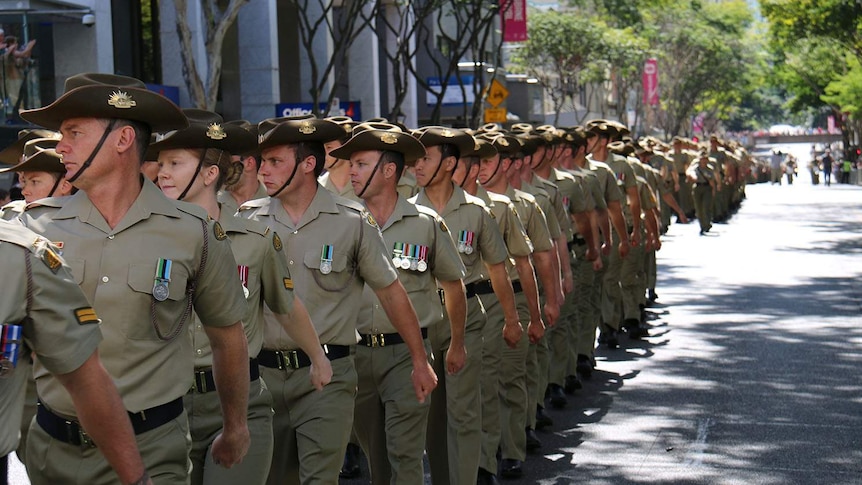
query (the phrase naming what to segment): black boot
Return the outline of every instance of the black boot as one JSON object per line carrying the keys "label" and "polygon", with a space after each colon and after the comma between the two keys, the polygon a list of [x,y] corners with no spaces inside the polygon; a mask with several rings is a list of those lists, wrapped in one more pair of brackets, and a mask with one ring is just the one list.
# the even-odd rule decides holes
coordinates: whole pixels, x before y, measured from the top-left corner
{"label": "black boot", "polygon": [[542,443],[538,438],[535,431],[528,427],[525,429],[526,435],[526,448],[528,452],[534,451],[542,447]]}
{"label": "black boot", "polygon": [[550,404],[555,408],[559,409],[563,408],[567,405],[568,401],[566,396],[562,387],[556,384],[549,384],[550,394]]}
{"label": "black boot", "polygon": [[580,389],[583,387],[581,382],[577,375],[569,375],[565,377],[565,383],[564,390],[566,394],[574,394],[575,391]]}
{"label": "black boot", "polygon": [[495,474],[485,469],[480,467],[478,470],[477,485],[496,485],[500,482],[498,482]]}
{"label": "black boot", "polygon": [[544,409],[541,405],[537,405],[536,414],[536,429],[544,429],[542,428],[553,426],[553,421],[550,416],[545,413]]}
{"label": "black boot", "polygon": [[601,332],[598,340],[599,344],[604,344],[610,349],[617,349],[619,346],[618,334],[617,330],[609,327],[604,327]]}
{"label": "black boot", "polygon": [[582,376],[585,379],[590,380],[593,369],[593,366],[590,357],[586,355],[582,354],[578,354],[577,359],[577,364],[576,369],[578,374]]}

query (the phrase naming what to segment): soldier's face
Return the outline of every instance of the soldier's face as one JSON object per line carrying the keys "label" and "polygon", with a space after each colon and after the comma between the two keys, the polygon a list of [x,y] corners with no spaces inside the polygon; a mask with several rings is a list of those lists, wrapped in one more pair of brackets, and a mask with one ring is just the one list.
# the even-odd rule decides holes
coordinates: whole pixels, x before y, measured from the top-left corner
{"label": "soldier's face", "polygon": [[334,140],[325,143],[324,146],[326,154],[325,169],[331,171],[340,160],[328,154],[333,150],[338,148],[342,146],[342,142],[338,140]]}
{"label": "soldier's face", "polygon": [[[282,145],[269,148],[262,151],[262,162],[259,172],[259,176],[267,190],[268,194],[272,195],[282,187],[285,182],[289,180],[297,163],[295,149],[292,145]],[[295,185],[297,177],[295,176],[290,185]],[[282,193],[290,191],[288,186]]]}
{"label": "soldier's face", "polygon": [[497,154],[490,158],[481,159],[479,166],[478,180],[483,186],[496,183],[501,177],[505,177],[506,167],[499,165],[506,164],[499,154]]}
{"label": "soldier's face", "polygon": [[378,193],[382,187],[383,179],[383,174],[377,172],[382,172],[383,166],[378,167],[378,163],[382,152],[370,150],[357,152],[351,155],[349,163],[349,169],[350,179],[353,189],[355,195],[362,198],[367,198]]}
{"label": "soldier's face", "polygon": [[432,183],[432,178],[436,175],[445,170],[437,170],[442,161],[442,155],[439,146],[431,146],[426,149],[426,155],[418,160],[415,165],[415,174],[418,186],[425,187]]}
{"label": "soldier's face", "polygon": [[193,201],[203,188],[203,179],[195,176],[199,160],[196,151],[184,149],[161,150],[158,159],[158,186],[167,197],[175,200],[179,198],[182,193],[193,179],[196,179],[184,198],[189,201]]}
{"label": "soldier's face", "polygon": [[21,185],[22,193],[26,202],[29,203],[43,198],[50,197],[53,188],[59,174],[51,174],[47,172],[21,172],[19,177]]}
{"label": "soldier's face", "polygon": [[[56,148],[57,153],[63,156],[63,163],[66,169],[65,177],[70,178],[76,174],[95,149],[107,126],[104,121],[94,118],[71,118],[63,121],[60,128],[61,138]],[[90,166],[79,181],[90,180],[98,180],[100,176],[114,169],[115,162],[109,159],[110,147],[117,133],[116,128],[113,133],[109,134],[98,154],[94,158]]]}

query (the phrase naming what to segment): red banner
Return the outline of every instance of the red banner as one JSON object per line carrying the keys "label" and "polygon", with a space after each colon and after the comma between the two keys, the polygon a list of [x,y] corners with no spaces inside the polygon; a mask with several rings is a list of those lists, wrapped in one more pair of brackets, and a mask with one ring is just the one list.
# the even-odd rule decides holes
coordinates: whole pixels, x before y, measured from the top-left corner
{"label": "red banner", "polygon": [[643,103],[646,105],[659,105],[658,74],[657,60],[654,58],[650,58],[645,62],[642,79],[643,89]]}
{"label": "red banner", "polygon": [[503,24],[503,42],[522,42],[527,40],[527,9],[526,0],[499,0]]}

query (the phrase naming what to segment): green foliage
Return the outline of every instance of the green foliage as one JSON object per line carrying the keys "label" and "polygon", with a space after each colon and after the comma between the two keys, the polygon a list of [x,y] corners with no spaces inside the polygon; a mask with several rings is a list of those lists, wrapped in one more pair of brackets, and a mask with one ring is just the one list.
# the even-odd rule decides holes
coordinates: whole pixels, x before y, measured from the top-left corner
{"label": "green foliage", "polygon": [[838,77],[828,84],[825,89],[825,93],[821,98],[827,103],[839,107],[840,111],[847,113],[858,119],[862,114],[862,67],[858,58],[854,56],[847,56],[847,71],[845,75]]}

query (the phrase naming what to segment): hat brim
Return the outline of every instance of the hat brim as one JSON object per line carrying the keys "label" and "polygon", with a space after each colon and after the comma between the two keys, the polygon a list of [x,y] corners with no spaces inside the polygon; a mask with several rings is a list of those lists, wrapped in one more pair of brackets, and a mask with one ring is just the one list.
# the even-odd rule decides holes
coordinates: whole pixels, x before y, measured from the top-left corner
{"label": "hat brim", "polygon": [[53,149],[44,149],[32,155],[17,165],[0,170],[0,173],[13,172],[44,172],[62,174],[66,174],[66,169],[62,162],[62,157]]}
{"label": "hat brim", "polygon": [[313,142],[324,143],[342,138],[345,132],[342,126],[331,121],[313,118],[299,120],[291,120],[279,122],[271,130],[259,133],[259,149],[262,150],[276,146],[289,145],[306,142]]}
{"label": "hat brim", "polygon": [[406,165],[412,165],[420,158],[424,157],[426,153],[424,145],[410,134],[383,130],[367,130],[353,136],[339,148],[332,150],[331,156],[339,159],[348,160],[352,154],[363,151],[394,151],[402,154]]}
{"label": "hat brim", "polygon": [[[58,131],[64,120],[75,118],[99,118],[132,120],[148,125],[153,132],[163,132],[185,128],[189,125],[186,117],[176,105],[165,97],[146,89],[101,85],[84,86],[71,90],[46,107],[22,111],[20,116],[29,122],[50,129]],[[121,101],[117,101],[118,94],[123,95]]]}
{"label": "hat brim", "polygon": [[209,136],[209,127],[199,124],[194,124],[185,129],[170,133],[158,142],[149,145],[145,159],[150,160],[155,160],[161,151],[173,149],[219,149],[234,155],[241,155],[256,149],[256,139],[249,131],[235,125],[221,124],[221,128],[225,136],[219,139]]}

